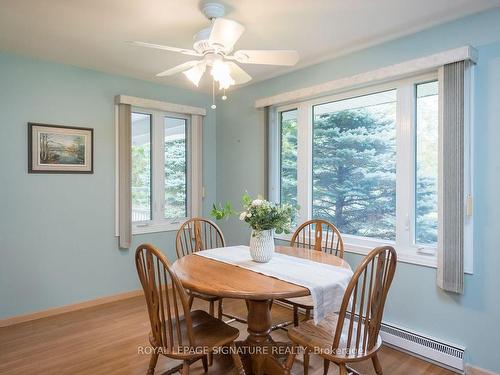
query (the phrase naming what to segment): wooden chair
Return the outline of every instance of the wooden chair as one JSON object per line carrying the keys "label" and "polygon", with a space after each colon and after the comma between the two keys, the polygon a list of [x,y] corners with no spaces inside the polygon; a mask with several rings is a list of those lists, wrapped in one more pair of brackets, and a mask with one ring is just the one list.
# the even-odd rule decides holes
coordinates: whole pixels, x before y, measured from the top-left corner
{"label": "wooden chair", "polygon": [[[191,254],[198,251],[225,246],[225,239],[219,227],[212,221],[202,218],[195,217],[182,224],[177,233],[176,240],[176,250],[178,258]],[[222,298],[199,293],[192,291],[188,291],[189,295],[189,305],[192,307],[195,297],[209,302],[209,313],[215,317],[215,303],[218,302],[218,312],[217,317],[222,320],[223,312],[223,305]]]}
{"label": "wooden chair", "polygon": [[[381,246],[371,251],[357,268],[345,292],[339,312],[326,318],[317,325],[311,320],[304,322],[288,331],[289,338],[297,345],[305,348],[304,359],[304,374],[308,374],[309,352],[313,351],[320,354],[324,359],[324,374],[327,374],[330,361],[339,365],[340,375],[348,375],[346,363],[371,359],[376,372],[379,375],[383,373],[377,354],[382,342],[379,334],[386,298],[395,273],[397,258],[394,248],[387,246]],[[284,366],[285,374],[289,374],[296,354],[295,352],[288,357]]]}
{"label": "wooden chair", "polygon": [[181,370],[183,375],[188,375],[190,363],[202,359],[205,372],[208,371],[207,360],[207,353],[219,347],[226,346],[230,347],[238,373],[244,375],[244,370],[239,356],[234,350],[234,341],[239,335],[238,329],[230,326],[201,310],[191,311],[188,300],[188,296],[181,283],[171,268],[169,262],[161,252],[153,246],[148,244],[143,244],[136,249],[135,259],[138,275],[144,291],[151,327],[149,340],[154,350],[151,357],[147,374],[152,375],[155,369],[159,354],[178,360],[183,360],[182,364],[164,373],[171,374]]}
{"label": "wooden chair", "polygon": [[[344,243],[340,231],[330,222],[317,219],[308,221],[299,226],[292,236],[290,246],[317,250],[332,254],[342,258],[344,257]],[[310,296],[300,297],[280,300],[280,301],[293,307],[293,323],[295,327],[299,325],[299,308],[305,309],[305,320],[309,320],[311,316],[311,312],[314,306],[311,295]],[[275,325],[272,329],[283,328],[291,324],[291,322],[286,322]]]}

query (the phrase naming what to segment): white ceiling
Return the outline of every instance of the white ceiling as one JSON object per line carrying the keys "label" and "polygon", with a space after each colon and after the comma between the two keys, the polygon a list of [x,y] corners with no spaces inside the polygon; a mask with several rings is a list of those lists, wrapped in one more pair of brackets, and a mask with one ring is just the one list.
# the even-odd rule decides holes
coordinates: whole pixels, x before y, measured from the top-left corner
{"label": "white ceiling", "polygon": [[[199,0],[0,0],[0,50],[171,85],[194,88],[182,74],[172,77],[156,78],[155,74],[168,68],[189,60],[190,56],[162,51],[145,49],[125,44],[128,39],[188,48],[192,47],[192,36],[209,23],[199,10]],[[234,0],[221,1],[229,8],[226,17],[242,23],[247,29],[234,49],[296,49],[302,58],[294,68],[250,65],[243,66],[254,79],[250,82],[262,80],[305,66],[471,14],[500,5],[500,0]]]}

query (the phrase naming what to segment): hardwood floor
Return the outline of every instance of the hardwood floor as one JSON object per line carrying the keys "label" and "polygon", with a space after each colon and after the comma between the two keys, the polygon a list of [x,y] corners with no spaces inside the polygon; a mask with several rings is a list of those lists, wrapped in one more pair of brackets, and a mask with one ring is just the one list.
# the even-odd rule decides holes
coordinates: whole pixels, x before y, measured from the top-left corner
{"label": "hardwood floor", "polygon": [[[142,296],[21,324],[0,329],[0,374],[5,375],[31,374],[70,375],[84,374],[99,375],[145,375],[148,365],[149,355],[141,353],[141,349],[148,346],[147,336],[150,328],[144,300]],[[454,373],[416,358],[383,346],[380,357],[385,374],[396,375],[418,374],[447,375]],[[214,375],[232,374],[232,362],[230,358],[215,356],[214,363],[207,374]],[[238,300],[225,300],[225,311],[242,316],[246,310],[244,303]],[[291,319],[292,311],[276,305],[273,308],[273,318],[276,322]],[[309,374],[323,374],[322,359],[312,355]],[[155,374],[159,374],[178,363],[160,356]],[[370,362],[352,366],[361,373],[375,375]],[[191,374],[203,374],[201,362],[192,365]],[[294,374],[302,374],[302,362],[300,357],[294,365]],[[275,331],[272,336],[277,340],[284,340],[287,336],[285,331]],[[234,323],[241,331],[240,339],[246,337],[245,325]],[[207,308],[208,304],[198,301],[193,308]],[[329,374],[337,374],[337,367],[331,364]]]}

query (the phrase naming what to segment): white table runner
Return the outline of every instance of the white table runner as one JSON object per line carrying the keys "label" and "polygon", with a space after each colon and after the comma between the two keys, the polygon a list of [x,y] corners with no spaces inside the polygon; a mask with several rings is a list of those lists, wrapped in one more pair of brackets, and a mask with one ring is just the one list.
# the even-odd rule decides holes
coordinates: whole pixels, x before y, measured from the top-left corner
{"label": "white table runner", "polygon": [[251,258],[248,246],[241,245],[207,250],[196,252],[194,254],[240,267],[298,285],[305,287],[310,290],[314,306],[314,322],[318,323],[328,314],[339,311],[344,292],[353,274],[352,270],[345,268],[317,262],[310,260],[278,253],[275,253],[270,262],[266,263],[254,262]]}

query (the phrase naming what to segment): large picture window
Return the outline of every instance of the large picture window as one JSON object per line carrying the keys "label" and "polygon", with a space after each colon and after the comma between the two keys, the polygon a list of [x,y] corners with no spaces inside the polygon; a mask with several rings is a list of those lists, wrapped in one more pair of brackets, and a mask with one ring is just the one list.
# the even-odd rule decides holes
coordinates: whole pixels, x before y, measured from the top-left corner
{"label": "large picture window", "polygon": [[313,123],[312,182],[313,186],[312,205],[312,216],[333,222],[342,233],[359,236],[395,240],[396,222],[396,89],[384,92],[376,93],[313,106]]}
{"label": "large picture window", "polygon": [[437,190],[438,172],[438,134],[439,102],[437,72],[422,76],[308,101],[292,104],[274,109],[275,127],[271,129],[270,139],[276,144],[277,155],[271,157],[270,174],[270,199],[300,205],[300,213],[296,224],[312,219],[325,219],[336,225],[343,235],[347,250],[362,253],[381,244],[391,244],[396,246],[401,257],[434,266],[438,232],[438,194]]}

